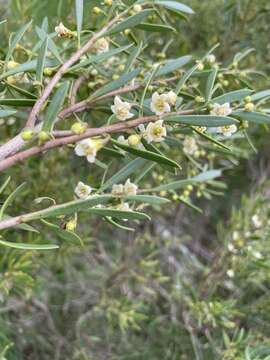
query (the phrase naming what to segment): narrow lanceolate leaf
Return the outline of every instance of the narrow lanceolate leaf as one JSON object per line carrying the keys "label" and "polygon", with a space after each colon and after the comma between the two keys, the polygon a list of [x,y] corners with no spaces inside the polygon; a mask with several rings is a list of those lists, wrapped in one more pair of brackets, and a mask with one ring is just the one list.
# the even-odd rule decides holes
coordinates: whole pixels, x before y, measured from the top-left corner
{"label": "narrow lanceolate leaf", "polygon": [[136,230],[133,228],[131,228],[118,223],[119,222],[117,222],[110,217],[105,217],[104,219],[110,224],[117,228],[118,228],[122,230],[134,232]]}
{"label": "narrow lanceolate leaf", "polygon": [[255,112],[237,111],[236,110],[233,114],[233,115],[242,120],[245,120],[253,123],[262,124],[270,124],[270,115],[262,114],[264,113]]}
{"label": "narrow lanceolate leaf", "polygon": [[49,250],[58,249],[59,247],[58,245],[50,244],[36,244],[18,243],[6,241],[0,239],[0,244],[5,246],[17,249],[26,250]]}
{"label": "narrow lanceolate leaf", "polygon": [[161,205],[165,204],[170,203],[170,200],[163,197],[150,195],[129,195],[131,196],[126,196],[124,199],[128,201],[142,202],[143,203],[153,205]]}
{"label": "narrow lanceolate leaf", "polygon": [[45,117],[44,122],[42,129],[44,131],[48,132],[52,131],[54,124],[58,114],[59,113],[64,102],[68,90],[69,84],[68,82],[65,82],[61,84],[59,88],[56,92],[49,106]]}
{"label": "narrow lanceolate leaf", "polygon": [[152,0],[151,2],[158,5],[162,6],[170,10],[181,12],[188,14],[192,14],[194,13],[192,9],[188,6],[178,1],[157,0],[156,0]]}
{"label": "narrow lanceolate leaf", "polygon": [[17,111],[15,110],[0,110],[0,118],[7,117],[14,115]]}
{"label": "narrow lanceolate leaf", "polygon": [[217,68],[213,68],[215,69],[212,69],[207,79],[205,93],[205,98],[207,102],[211,100],[214,86],[217,74]]}
{"label": "narrow lanceolate leaf", "polygon": [[248,49],[242,52],[237,53],[234,57],[233,62],[239,62],[241,61],[251,53],[255,51],[255,49],[253,48],[249,48],[251,49]]}
{"label": "narrow lanceolate leaf", "polygon": [[122,168],[115,174],[103,184],[100,190],[103,191],[115,184],[119,183],[124,180],[126,179],[132,174],[138,170],[141,170],[144,165],[145,165],[146,162],[147,161],[141,158],[136,158],[138,159],[133,160],[126,165]]}
{"label": "narrow lanceolate leaf", "polygon": [[151,220],[150,216],[144,213],[133,211],[125,211],[112,208],[91,208],[85,212],[89,213],[105,217],[110,217],[118,219],[141,220]]}
{"label": "narrow lanceolate leaf", "polygon": [[114,90],[118,89],[123,86],[126,85],[134,78],[140,73],[140,69],[135,69],[129,73],[122,76],[118,79],[113,81],[97,90],[92,96],[94,98],[104,95]]}
{"label": "narrow lanceolate leaf", "polygon": [[54,42],[51,38],[43,29],[36,26],[36,28],[35,29],[37,34],[41,41],[44,41],[47,36],[48,38],[48,47],[50,51],[51,51],[56,58],[57,59],[58,59],[60,63],[64,63],[63,62],[61,58],[57,47]]}
{"label": "narrow lanceolate leaf", "polygon": [[80,36],[82,28],[83,18],[84,0],[76,0],[76,4],[75,2],[76,8],[76,15],[77,29],[78,43],[80,46]]}
{"label": "narrow lanceolate leaf", "polygon": [[230,92],[212,99],[212,100],[214,103],[223,104],[227,102],[232,103],[230,102],[240,101],[244,99],[247,96],[251,95],[251,94],[253,91],[249,89],[241,89],[243,90],[238,90]]}
{"label": "narrow lanceolate leaf", "polygon": [[256,101],[260,100],[264,98],[266,98],[270,96],[270,90],[263,90],[265,91],[261,91],[256,93],[251,96],[251,101]]}
{"label": "narrow lanceolate leaf", "polygon": [[52,230],[58,237],[66,241],[70,241],[75,243],[79,243],[82,245],[83,243],[80,237],[75,233],[71,231],[65,230],[54,224],[44,220],[42,220],[42,223]]}
{"label": "narrow lanceolate leaf", "polygon": [[6,58],[5,62],[9,61],[16,46],[20,41],[30,26],[32,22],[32,20],[26,24],[19,29],[18,32],[16,32],[11,41],[8,52]]}
{"label": "narrow lanceolate leaf", "polygon": [[157,72],[155,76],[156,77],[162,76],[170,73],[182,67],[188,63],[192,58],[192,56],[188,55],[184,56],[183,56],[176,59],[166,61],[165,63]]}
{"label": "narrow lanceolate leaf", "polygon": [[161,24],[160,24],[142,23],[138,25],[137,24],[136,28],[146,31],[153,32],[158,32],[177,31],[172,26]]}
{"label": "narrow lanceolate leaf", "polygon": [[36,100],[37,99],[0,99],[0,105],[12,106],[19,107],[26,107],[33,106],[35,104]]}
{"label": "narrow lanceolate leaf", "polygon": [[129,17],[113,27],[113,28],[106,33],[106,36],[116,34],[125,30],[126,29],[130,29],[142,23],[145,18],[153,14],[155,12],[151,9],[146,9],[148,10],[144,10],[137,14]]}
{"label": "narrow lanceolate leaf", "polygon": [[129,72],[132,67],[132,66],[135,62],[137,58],[141,52],[143,43],[141,42],[140,42],[137,47],[136,46],[130,54],[126,62],[125,69],[124,68],[124,73],[125,73]]}
{"label": "narrow lanceolate leaf", "polygon": [[33,99],[37,99],[37,96],[35,94],[31,93],[28,91],[24,89],[13,84],[6,82],[8,83],[6,83],[9,88],[16,91],[17,92],[27,97],[28,98]]}
{"label": "narrow lanceolate leaf", "polygon": [[180,180],[172,182],[168,184],[161,185],[150,190],[156,192],[157,192],[165,190],[175,190],[186,187],[188,185],[197,183],[210,181],[216,178],[221,176],[222,174],[221,170],[210,170],[201,173],[193,178]]}
{"label": "narrow lanceolate leaf", "polygon": [[24,186],[26,184],[24,183],[23,183],[15,189],[8,197],[3,204],[0,210],[0,220],[2,219],[5,212],[8,207],[13,201],[20,192]]}
{"label": "narrow lanceolate leaf", "polygon": [[38,82],[42,83],[43,77],[43,72],[45,64],[46,56],[48,45],[48,38],[46,35],[46,37],[42,44],[41,48],[40,48],[38,57],[37,62],[36,78]]}
{"label": "narrow lanceolate leaf", "polygon": [[43,210],[37,211],[33,213],[22,215],[21,218],[22,222],[28,222],[34,220],[60,216],[61,215],[68,215],[72,214],[76,212],[83,211],[89,208],[100,204],[104,204],[109,202],[115,199],[115,197],[108,195],[94,195],[85,199],[81,199],[72,201],[62,204],[58,205],[54,205],[50,207]]}
{"label": "narrow lanceolate leaf", "polygon": [[198,64],[196,64],[186,72],[180,79],[176,87],[176,91],[175,89],[176,94],[178,94],[187,81],[197,69],[198,68]]}
{"label": "narrow lanceolate leaf", "polygon": [[2,194],[4,190],[5,190],[9,183],[11,179],[10,175],[5,181],[3,184],[2,186],[1,184],[0,190],[0,194]]}
{"label": "narrow lanceolate leaf", "polygon": [[193,130],[202,137],[207,140],[227,150],[232,151],[232,149],[226,145],[219,141],[214,138],[208,134],[204,132],[199,131],[194,127],[193,126]]}
{"label": "narrow lanceolate leaf", "polygon": [[157,163],[161,165],[165,165],[170,166],[176,168],[181,168],[179,164],[178,164],[174,161],[166,157],[156,153],[131,147],[114,140],[112,140],[113,144],[114,144],[118,147],[132,154],[137,156]]}
{"label": "narrow lanceolate leaf", "polygon": [[207,115],[170,115],[172,116],[167,116],[164,120],[165,122],[182,124],[196,126],[215,127],[228,125],[237,124],[237,121],[230,117],[219,116]]}

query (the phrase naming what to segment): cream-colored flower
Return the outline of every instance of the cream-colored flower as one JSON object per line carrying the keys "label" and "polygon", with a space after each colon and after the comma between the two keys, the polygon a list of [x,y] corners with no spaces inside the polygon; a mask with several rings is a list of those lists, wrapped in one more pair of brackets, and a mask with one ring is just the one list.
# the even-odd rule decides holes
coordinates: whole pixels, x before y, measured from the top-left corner
{"label": "cream-colored flower", "polygon": [[122,184],[114,184],[112,187],[112,195],[117,196],[122,196],[124,193],[124,185]]}
{"label": "cream-colored flower", "polygon": [[94,163],[95,161],[98,150],[100,150],[102,146],[103,145],[101,140],[99,140],[88,138],[90,139],[86,139],[82,140],[76,144],[75,149],[75,151],[76,155],[81,156],[85,156],[90,163]]}
{"label": "cream-colored flower", "polygon": [[175,106],[176,104],[177,98],[177,94],[173,91],[172,90],[167,93],[168,101],[170,105]]}
{"label": "cream-colored flower", "polygon": [[88,197],[92,191],[92,189],[91,187],[87,185],[82,182],[78,182],[78,183],[74,191],[75,193],[78,197],[83,199]]}
{"label": "cream-colored flower", "polygon": [[166,137],[167,133],[166,127],[163,124],[163,120],[159,120],[155,122],[150,122],[147,126],[145,130],[142,130],[145,128],[141,127],[140,128],[140,129],[143,133],[143,135],[148,143],[155,142],[160,142],[164,140],[164,137]]}
{"label": "cream-colored flower", "polygon": [[136,195],[137,193],[137,189],[138,189],[137,185],[131,182],[130,179],[127,179],[126,183],[125,181],[124,190],[124,194],[128,196],[131,195]]}
{"label": "cream-colored flower", "polygon": [[228,103],[221,104],[215,103],[213,106],[213,108],[210,113],[212,114],[210,115],[221,116],[227,116],[231,114],[232,112],[232,110],[230,106],[230,103],[226,102]]}
{"label": "cream-colored flower", "polygon": [[207,127],[203,126],[195,126],[195,129],[200,132],[204,133],[207,129]]}
{"label": "cream-colored flower", "polygon": [[94,49],[97,53],[98,54],[99,54],[109,51],[109,40],[107,38],[103,37],[103,38],[98,39],[94,45]]}
{"label": "cream-colored flower", "polygon": [[183,143],[183,150],[186,154],[191,155],[192,155],[198,150],[198,146],[197,146],[195,138],[194,138],[190,136],[186,136]]}
{"label": "cream-colored flower", "polygon": [[67,28],[66,28],[62,22],[61,21],[59,25],[55,27],[55,32],[57,33],[58,37],[65,37],[70,38],[74,36],[74,32],[73,32]]}
{"label": "cream-colored flower", "polygon": [[256,213],[255,215],[253,215],[251,219],[253,224],[255,228],[260,228],[262,226],[262,222],[260,218]]}
{"label": "cream-colored flower", "polygon": [[151,104],[150,105],[151,111],[155,113],[157,115],[162,115],[162,114],[170,112],[170,106],[168,96],[167,94],[163,94],[159,95],[158,92],[155,92],[152,96]]}
{"label": "cream-colored flower", "polygon": [[226,137],[231,137],[233,133],[237,132],[237,126],[233,124],[231,125],[226,125],[218,128],[217,131],[219,133],[220,133]]}
{"label": "cream-colored flower", "polygon": [[134,115],[128,110],[130,110],[132,106],[130,103],[122,101],[120,98],[121,97],[116,96],[114,99],[114,105],[111,106],[111,109],[118,119],[122,121],[132,118]]}

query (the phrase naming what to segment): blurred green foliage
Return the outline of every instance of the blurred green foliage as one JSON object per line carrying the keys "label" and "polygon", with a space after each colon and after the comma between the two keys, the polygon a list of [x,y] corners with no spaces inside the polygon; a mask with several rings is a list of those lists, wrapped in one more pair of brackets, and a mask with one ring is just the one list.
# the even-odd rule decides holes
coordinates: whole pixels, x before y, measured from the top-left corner
{"label": "blurred green foliage", "polygon": [[[80,229],[86,236],[85,247],[67,244],[57,253],[20,252],[1,248],[0,273],[0,359],[15,360],[33,359],[126,360],[162,359],[175,360],[266,360],[270,358],[269,304],[269,257],[270,253],[269,183],[260,179],[269,174],[267,159],[269,148],[265,137],[259,131],[255,135],[259,154],[252,159],[240,161],[226,193],[226,205],[222,196],[205,207],[205,216],[199,215],[179,205],[167,210],[157,208],[153,213],[153,225],[140,225],[140,236],[124,234],[94,220]],[[219,41],[218,57],[230,60],[236,52],[253,46],[256,50],[249,59],[248,65],[269,73],[269,26],[270,8],[269,1],[230,0],[196,1],[186,1],[197,13],[186,22],[180,21],[179,45],[171,44],[168,52],[177,56],[180,50],[201,54]],[[27,200],[31,188],[31,199],[45,193],[53,197],[59,193],[63,201],[70,197],[69,190],[76,184],[76,164],[71,163],[69,167],[63,166],[61,161],[66,150],[48,156],[40,164],[33,158],[23,168],[30,181],[24,195]],[[39,25],[44,16],[48,16],[52,28],[59,19],[66,19],[75,27],[72,1],[27,1],[13,0],[3,5],[1,17],[10,17],[13,23],[6,25],[6,31],[32,16]],[[33,235],[12,232],[14,240],[26,235],[31,243]],[[13,208],[21,211],[29,205],[17,202]],[[15,168],[12,173],[14,179],[19,178],[21,170]],[[88,1],[89,11],[98,1]],[[250,190],[250,177],[257,185]],[[161,41],[159,46],[161,52],[165,43]],[[244,190],[248,194],[239,201]],[[59,177],[61,181],[56,188],[55,182]],[[47,236],[54,239],[54,234],[48,232]],[[7,126],[5,132],[15,131]],[[47,180],[38,179],[40,173]],[[235,207],[229,216],[231,204]]]}

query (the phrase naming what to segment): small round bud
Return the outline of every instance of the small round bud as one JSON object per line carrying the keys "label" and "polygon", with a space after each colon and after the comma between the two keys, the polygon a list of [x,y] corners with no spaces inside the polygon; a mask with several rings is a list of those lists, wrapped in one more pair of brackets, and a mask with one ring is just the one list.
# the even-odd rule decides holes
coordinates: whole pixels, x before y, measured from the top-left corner
{"label": "small round bud", "polygon": [[186,188],[186,191],[185,189],[183,193],[184,197],[188,198],[190,194],[190,193]]}
{"label": "small round bud", "polygon": [[250,102],[248,103],[246,103],[245,106],[245,111],[251,112],[252,111],[256,108],[255,107],[254,103]]}
{"label": "small round bud", "polygon": [[87,86],[88,86],[89,89],[93,89],[96,85],[96,83],[94,82],[89,82]]}
{"label": "small round bud", "polygon": [[104,4],[107,6],[112,6],[113,1],[111,0],[104,0]]}
{"label": "small round bud", "polygon": [[158,175],[157,180],[161,182],[164,180],[164,176],[162,175]]}
{"label": "small round bud", "polygon": [[142,10],[142,6],[139,4],[135,4],[133,7],[134,12],[137,13],[141,12]]}
{"label": "small round bud", "polygon": [[74,134],[79,135],[85,132],[87,128],[87,124],[82,122],[76,122],[71,126],[71,130]]}
{"label": "small round bud", "polygon": [[196,96],[195,98],[195,102],[198,103],[202,103],[206,100],[201,96]]}
{"label": "small round bud", "polygon": [[248,121],[245,120],[241,122],[243,123],[241,124],[242,128],[246,129],[247,127],[248,129],[249,125]]}
{"label": "small round bud", "polygon": [[118,67],[118,70],[121,72],[123,72],[125,68],[125,65],[124,64],[120,64]]}
{"label": "small round bud", "polygon": [[199,61],[197,64],[197,68],[199,71],[203,71],[204,69],[204,64],[203,63]]}
{"label": "small round bud", "polygon": [[217,77],[219,80],[223,80],[224,77],[222,73],[219,73],[217,76]]}
{"label": "small round bud", "polygon": [[94,69],[89,73],[93,76],[97,76],[98,75],[98,71],[95,69]]}
{"label": "small round bud", "polygon": [[167,195],[167,191],[165,190],[161,190],[163,191],[160,191],[159,195],[163,197]]}
{"label": "small round bud", "polygon": [[211,54],[209,54],[206,58],[207,63],[211,65],[215,63],[216,59],[215,55]]}
{"label": "small round bud", "polygon": [[152,92],[154,88],[153,85],[149,85],[148,87],[148,91]]}
{"label": "small round bud", "polygon": [[38,138],[41,143],[43,143],[49,140],[50,139],[50,135],[46,132],[44,131],[40,131],[38,134]]}
{"label": "small round bud", "polygon": [[130,135],[128,138],[128,144],[131,146],[136,146],[140,143],[141,139],[139,135],[138,135],[132,134],[134,135]]}
{"label": "small round bud", "polygon": [[24,141],[28,141],[32,140],[32,139],[34,135],[34,131],[30,129],[26,129],[22,131],[21,136]]}
{"label": "small round bud", "polygon": [[224,87],[228,87],[229,85],[229,81],[228,80],[224,80],[222,83]]}
{"label": "small round bud", "polygon": [[12,69],[18,66],[20,64],[14,61],[8,61],[7,66],[8,69]]}
{"label": "small round bud", "polygon": [[166,58],[166,54],[163,52],[159,52],[157,55],[158,58],[161,59],[165,59]]}
{"label": "small round bud", "polygon": [[192,185],[188,185],[187,188],[190,192],[193,190],[193,186]]}
{"label": "small round bud", "polygon": [[101,13],[101,9],[98,7],[94,7],[93,10],[92,10],[95,15],[97,15]]}
{"label": "small round bud", "polygon": [[43,70],[43,74],[46,76],[51,76],[53,73],[52,69],[48,68],[46,68]]}
{"label": "small round bud", "polygon": [[119,79],[119,75],[118,74],[114,74],[112,77],[113,80],[118,80]]}
{"label": "small round bud", "polygon": [[177,201],[178,199],[178,195],[177,194],[173,194],[172,199],[173,201]]}
{"label": "small round bud", "polygon": [[248,103],[252,102],[252,100],[251,96],[246,96],[244,99],[245,104],[246,103]]}
{"label": "small round bud", "polygon": [[199,158],[200,156],[200,152],[198,149],[196,152],[195,150],[194,156],[195,158]]}
{"label": "small round bud", "polygon": [[131,30],[129,29],[125,29],[124,31],[124,35],[128,36],[131,32]]}

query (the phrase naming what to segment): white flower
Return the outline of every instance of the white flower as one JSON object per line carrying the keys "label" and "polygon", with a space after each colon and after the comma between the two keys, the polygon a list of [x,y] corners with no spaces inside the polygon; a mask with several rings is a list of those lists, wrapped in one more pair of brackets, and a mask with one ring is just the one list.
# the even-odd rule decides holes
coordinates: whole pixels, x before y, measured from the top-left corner
{"label": "white flower", "polygon": [[87,160],[91,163],[95,162],[95,159],[98,151],[102,146],[102,141],[98,140],[90,139],[91,138],[87,139],[84,139],[77,143],[74,150],[75,150],[76,155],[81,156],[86,156]]}
{"label": "white flower", "polygon": [[193,155],[198,149],[198,145],[197,147],[196,141],[193,137],[189,136],[186,136],[183,143],[183,150],[186,154],[191,155]]}
{"label": "white flower", "polygon": [[263,257],[263,255],[258,251],[254,251],[252,254],[255,258],[260,259],[264,258]]}
{"label": "white flower", "polygon": [[72,31],[65,27],[63,23],[61,21],[59,25],[55,27],[55,32],[57,33],[58,37],[73,37],[73,35],[74,35]]}
{"label": "white flower", "polygon": [[143,135],[148,143],[155,142],[160,142],[164,140],[164,137],[166,137],[167,133],[166,127],[163,124],[163,120],[159,120],[155,122],[150,122],[147,126],[145,130],[144,127],[139,127],[141,132],[143,133]]}
{"label": "white flower", "polygon": [[206,57],[206,61],[210,64],[214,64],[216,61],[216,56],[212,54],[210,54]]}
{"label": "white flower", "polygon": [[168,99],[169,104],[173,106],[177,105],[176,104],[177,98],[177,94],[173,91],[172,90],[170,91],[166,94]]}
{"label": "white flower", "polygon": [[103,37],[103,38],[98,39],[94,45],[94,50],[99,54],[109,51],[109,43],[108,39]]}
{"label": "white flower", "polygon": [[260,228],[262,226],[262,222],[258,215],[256,214],[252,216],[252,220],[251,218],[253,224],[255,228]]}
{"label": "white flower", "polygon": [[152,96],[151,104],[150,105],[151,111],[155,113],[157,115],[161,115],[165,113],[170,112],[170,106],[168,96],[167,94],[163,94],[159,95],[156,91]]}
{"label": "white flower", "polygon": [[92,189],[91,187],[87,185],[82,182],[78,182],[78,183],[74,191],[75,193],[78,197],[83,199],[88,197],[92,191]]}
{"label": "white flower", "polygon": [[124,191],[125,195],[129,196],[130,195],[136,195],[137,193],[137,189],[138,189],[137,185],[133,184],[135,183],[130,182],[130,179],[126,179],[128,180],[126,181],[124,187]]}
{"label": "white flower", "polygon": [[213,106],[213,108],[210,113],[212,114],[210,115],[221,116],[227,116],[231,114],[232,112],[232,110],[230,106],[230,103],[226,102],[228,103],[221,104],[215,103]]}
{"label": "white flower", "polygon": [[116,116],[119,120],[123,121],[127,119],[129,119],[134,116],[129,110],[130,110],[132,106],[130,103],[122,101],[120,98],[121,97],[116,96],[114,99],[114,105],[110,106],[112,111]]}
{"label": "white flower", "polygon": [[217,128],[217,132],[220,133],[226,137],[231,137],[233,133],[237,132],[237,126],[233,124],[231,125],[227,125]]}
{"label": "white flower", "polygon": [[126,138],[122,135],[120,135],[117,139],[118,142],[124,144],[124,145],[128,145],[128,139],[124,139]]}
{"label": "white flower", "polygon": [[235,275],[234,271],[231,269],[230,268],[227,272],[227,276],[231,278],[233,278]]}
{"label": "white flower", "polygon": [[124,193],[124,185],[122,184],[114,184],[112,187],[112,194],[115,196],[122,196]]}

